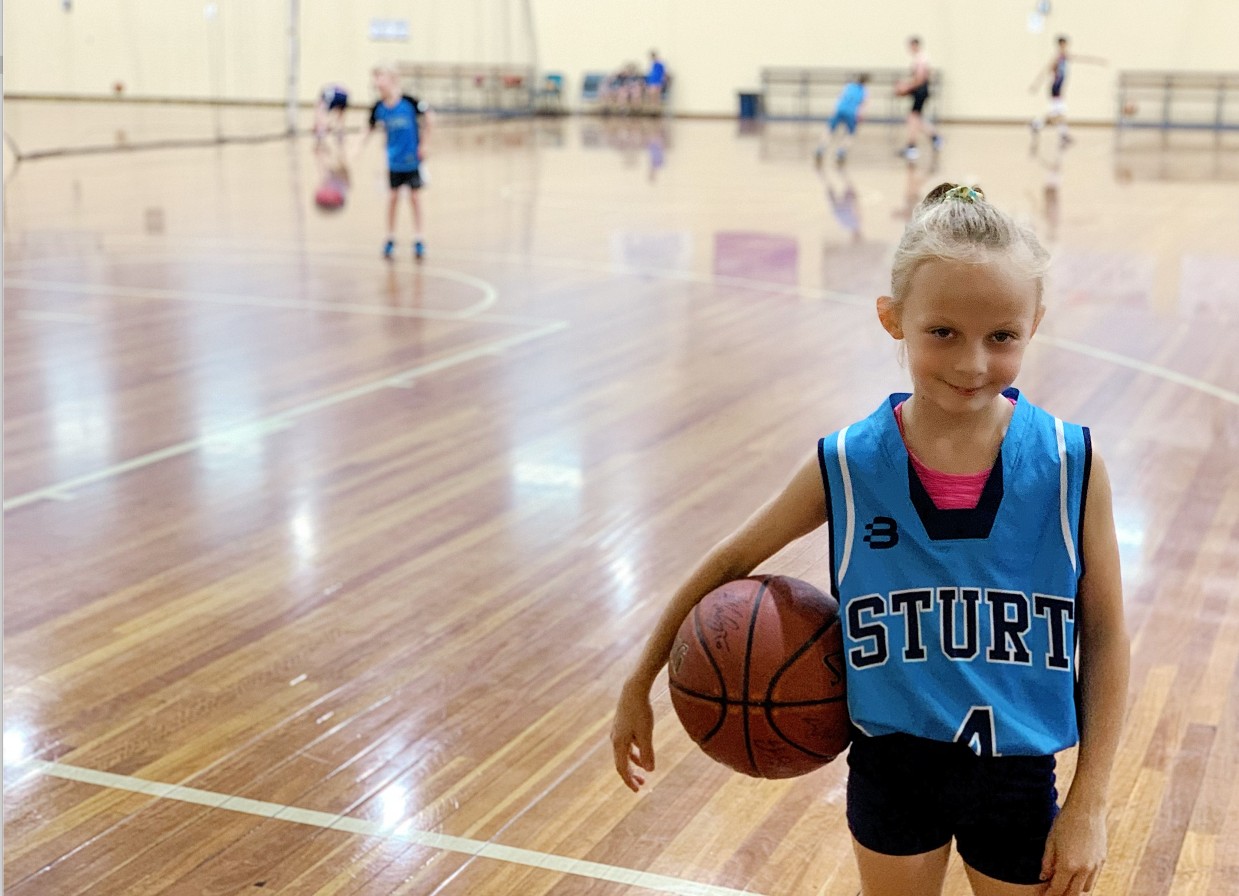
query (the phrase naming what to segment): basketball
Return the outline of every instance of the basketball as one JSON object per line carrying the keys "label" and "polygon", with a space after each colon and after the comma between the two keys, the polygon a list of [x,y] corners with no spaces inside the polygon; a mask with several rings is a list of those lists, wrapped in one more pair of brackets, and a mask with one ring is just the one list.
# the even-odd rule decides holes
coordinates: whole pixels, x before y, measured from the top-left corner
{"label": "basketball", "polygon": [[315,192],[315,199],[316,205],[320,208],[330,210],[335,210],[341,208],[344,204],[344,195],[342,191],[335,187],[330,185],[323,185]]}
{"label": "basketball", "polygon": [[827,764],[846,748],[850,740],[841,631],[836,600],[803,580],[769,574],[732,581],[707,594],[684,621],[673,644],[668,665],[672,704],[685,730],[707,755],[732,769],[754,777],[775,779],[799,776]]}

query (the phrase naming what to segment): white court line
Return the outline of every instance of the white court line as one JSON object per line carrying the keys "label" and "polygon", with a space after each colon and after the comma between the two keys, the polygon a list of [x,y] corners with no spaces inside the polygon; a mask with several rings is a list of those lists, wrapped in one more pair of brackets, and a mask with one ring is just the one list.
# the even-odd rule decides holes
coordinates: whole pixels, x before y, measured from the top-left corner
{"label": "white court line", "polygon": [[[708,275],[683,270],[618,266],[607,267],[603,265],[575,259],[540,256],[530,258],[510,253],[479,252],[474,250],[456,251],[447,250],[444,254],[478,258],[513,264],[537,263],[544,266],[595,273],[621,273],[636,276],[646,276],[707,285],[719,285],[815,300],[823,300],[861,308],[873,307],[873,300],[863,296],[816,287],[770,283],[750,278]],[[1239,393],[1159,365],[1069,339],[1042,334],[1035,338],[1032,345],[1045,344],[1124,367],[1180,385],[1233,404],[1239,404]]]}
{"label": "white court line", "polygon": [[1035,342],[1042,342],[1100,360],[1122,366],[1178,384],[1233,404],[1239,405],[1239,393],[1158,365],[1072,340],[1048,335],[1035,337]]}
{"label": "white court line", "polygon": [[565,329],[569,324],[560,320],[534,330],[500,339],[346,390],[330,394],[267,417],[230,427],[154,451],[109,467],[13,497],[3,502],[3,510],[10,511],[44,499],[62,500],[70,493],[82,487],[194,451],[211,444],[228,444],[248,438],[255,438],[277,429],[287,428],[295,420],[311,413],[389,388],[406,387],[411,380],[444,370]]}
{"label": "white court line", "polygon": [[[242,295],[227,293],[79,282],[51,281],[12,277],[5,278],[5,287],[106,296],[115,298],[175,300],[183,302],[306,311],[315,311],[440,320],[487,320],[481,313],[496,303],[499,293],[490,283],[468,275],[442,269],[423,269],[429,276],[440,276],[473,286],[482,292],[483,298],[473,305],[459,310],[395,308],[371,304],[295,299],[247,294]],[[19,312],[50,314],[55,312]]]}
{"label": "white court line", "polygon": [[682,896],[754,896],[752,891],[717,886],[669,876],[462,837],[415,829],[405,823],[395,826],[342,815],[217,793],[190,787],[169,784],[54,762],[32,759],[22,764],[42,774],[101,787],[125,791],[325,829],[412,843],[435,849],[490,859]]}

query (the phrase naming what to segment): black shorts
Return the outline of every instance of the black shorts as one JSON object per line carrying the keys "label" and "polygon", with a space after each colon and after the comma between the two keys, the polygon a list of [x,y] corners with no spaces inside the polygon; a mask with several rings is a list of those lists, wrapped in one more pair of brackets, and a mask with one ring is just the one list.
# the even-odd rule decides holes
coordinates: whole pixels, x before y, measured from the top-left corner
{"label": "black shorts", "polygon": [[997,880],[1022,885],[1038,885],[1047,836],[1058,811],[1054,756],[1019,756],[977,757],[966,745],[936,742],[901,734],[869,738],[856,731],[848,755],[847,817],[851,833],[862,846],[884,855],[909,856],[934,851],[954,840],[960,856],[969,866]]}
{"label": "black shorts", "polygon": [[408,185],[412,189],[416,190],[422,188],[422,180],[418,168],[411,171],[393,171],[389,170],[389,182],[391,190],[395,190],[404,185]]}
{"label": "black shorts", "polygon": [[924,106],[929,97],[930,93],[929,88],[927,84],[923,84],[911,91],[912,103],[911,112],[920,114]]}

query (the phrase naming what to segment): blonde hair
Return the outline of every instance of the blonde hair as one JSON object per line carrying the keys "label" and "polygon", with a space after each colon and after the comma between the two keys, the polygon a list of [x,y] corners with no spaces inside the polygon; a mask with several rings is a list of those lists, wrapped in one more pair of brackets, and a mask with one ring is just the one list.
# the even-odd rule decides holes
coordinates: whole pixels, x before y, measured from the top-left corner
{"label": "blonde hair", "polygon": [[1043,283],[1051,259],[1033,232],[987,201],[979,187],[942,183],[933,189],[916,207],[896,250],[892,266],[891,295],[897,304],[905,300],[913,274],[924,261],[935,259],[981,264],[1001,261],[1011,265],[1034,281],[1038,306],[1042,305]]}

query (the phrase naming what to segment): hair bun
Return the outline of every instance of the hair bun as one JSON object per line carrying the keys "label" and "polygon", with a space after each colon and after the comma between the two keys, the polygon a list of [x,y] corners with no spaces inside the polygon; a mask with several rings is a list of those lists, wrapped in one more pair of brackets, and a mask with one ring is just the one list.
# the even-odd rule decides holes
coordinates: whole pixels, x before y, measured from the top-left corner
{"label": "hair bun", "polygon": [[952,199],[971,203],[985,198],[984,193],[979,186],[971,186],[944,182],[932,189],[923,201],[923,205],[930,205]]}

